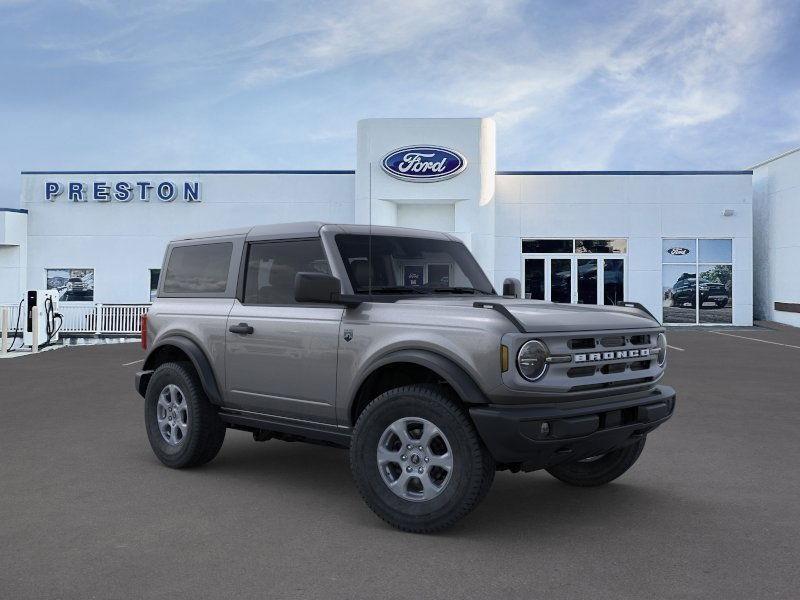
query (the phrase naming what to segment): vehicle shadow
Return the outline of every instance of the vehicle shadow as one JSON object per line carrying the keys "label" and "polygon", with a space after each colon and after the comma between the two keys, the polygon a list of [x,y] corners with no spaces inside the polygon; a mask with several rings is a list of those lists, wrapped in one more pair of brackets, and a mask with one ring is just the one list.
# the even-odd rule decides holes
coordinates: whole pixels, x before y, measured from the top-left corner
{"label": "vehicle shadow", "polygon": [[[636,523],[646,526],[675,507],[677,502],[695,513],[705,513],[701,506],[687,507],[687,501],[650,480],[635,479],[635,471],[606,486],[598,488],[577,488],[558,481],[542,470],[534,473],[518,473],[498,472],[489,494],[473,513],[441,536],[453,535],[495,539],[519,536],[522,531],[542,539],[563,536],[567,530],[573,534],[581,534],[581,530],[596,530],[600,522],[604,528],[629,528]],[[216,460],[202,469],[214,470],[214,478],[237,483],[286,490],[288,495],[296,500],[307,495],[318,498],[323,493],[326,499],[323,510],[331,510],[349,526],[390,530],[363,505],[351,479],[347,451],[306,444],[275,441],[257,444],[239,436],[232,445],[226,440],[226,446]]]}
{"label": "vehicle shadow", "polygon": [[515,535],[524,530],[528,534],[535,533],[537,538],[562,537],[566,534],[580,535],[587,532],[597,531],[599,526],[605,531],[622,531],[637,525],[646,526],[679,502],[686,503],[668,491],[634,479],[633,472],[605,486],[594,488],[581,488],[567,485],[557,480],[543,470],[532,473],[498,473],[489,495],[470,517],[455,527],[452,532],[468,533],[477,537],[493,537]]}

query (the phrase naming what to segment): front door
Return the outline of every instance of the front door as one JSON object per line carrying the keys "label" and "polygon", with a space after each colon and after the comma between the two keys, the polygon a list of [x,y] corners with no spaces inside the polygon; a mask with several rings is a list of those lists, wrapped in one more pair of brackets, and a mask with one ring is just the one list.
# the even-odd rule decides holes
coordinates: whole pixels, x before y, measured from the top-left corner
{"label": "front door", "polygon": [[525,298],[549,301],[557,303],[601,304],[612,305],[624,299],[625,260],[621,257],[614,257],[586,255],[574,256],[542,256],[523,256],[523,285]]}
{"label": "front door", "polygon": [[339,334],[343,308],[329,305],[297,304],[294,300],[294,280],[297,272],[307,271],[330,272],[320,239],[253,242],[248,245],[243,298],[236,300],[229,316],[226,337],[226,383],[228,402],[232,408],[288,418],[335,424],[336,371]]}

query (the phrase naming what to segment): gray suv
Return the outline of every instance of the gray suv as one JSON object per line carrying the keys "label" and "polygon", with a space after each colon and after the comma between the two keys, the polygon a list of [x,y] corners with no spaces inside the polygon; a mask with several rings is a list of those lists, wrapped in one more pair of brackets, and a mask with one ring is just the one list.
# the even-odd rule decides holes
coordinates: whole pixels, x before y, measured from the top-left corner
{"label": "gray suv", "polygon": [[632,303],[617,307],[555,304],[519,299],[519,281],[508,279],[500,296],[460,239],[444,233],[386,227],[298,223],[213,232],[171,242],[167,247],[156,299],[143,322],[142,343],[148,351],[142,371],[136,374],[135,387],[145,400],[145,425],[152,449],[163,464],[175,468],[198,466],[215,458],[229,428],[251,432],[255,440],[299,440],[348,449],[354,481],[368,506],[385,521],[405,531],[430,532],[448,527],[472,510],[489,490],[496,470],[525,471],[544,469],[562,481],[575,486],[602,486],[626,472],[641,454],[648,434],[673,414],[675,390],[658,384],[664,372],[667,347],[662,327],[642,306]]}

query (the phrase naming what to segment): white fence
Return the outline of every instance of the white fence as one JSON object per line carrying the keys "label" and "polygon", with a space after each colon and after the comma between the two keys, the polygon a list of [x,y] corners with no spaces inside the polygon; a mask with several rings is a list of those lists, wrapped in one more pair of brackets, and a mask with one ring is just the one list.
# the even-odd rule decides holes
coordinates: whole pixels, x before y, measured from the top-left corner
{"label": "white fence", "polygon": [[[63,322],[59,333],[100,334],[140,334],[141,316],[146,313],[150,305],[144,304],[61,303],[58,311],[62,314]],[[17,325],[19,304],[0,304],[0,309],[7,307],[12,308],[9,321],[9,331],[13,332]],[[25,326],[25,316],[23,308],[23,313],[19,319],[19,329],[23,330]]]}

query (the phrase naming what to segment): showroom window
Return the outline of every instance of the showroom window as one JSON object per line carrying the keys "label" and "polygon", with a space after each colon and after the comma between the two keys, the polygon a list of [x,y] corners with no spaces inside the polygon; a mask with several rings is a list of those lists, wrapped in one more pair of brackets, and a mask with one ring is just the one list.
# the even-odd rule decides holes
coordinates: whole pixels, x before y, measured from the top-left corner
{"label": "showroom window", "polygon": [[573,253],[574,249],[574,240],[570,239],[522,239],[522,253]]}
{"label": "showroom window", "polygon": [[156,298],[161,269],[149,269],[150,277],[150,283],[149,296],[150,302],[153,302]]}
{"label": "showroom window", "polygon": [[94,269],[84,268],[51,268],[46,270],[46,281],[47,289],[56,289],[59,293],[59,302],[94,302]]}
{"label": "showroom window", "polygon": [[624,300],[625,286],[625,266],[627,250],[627,240],[623,238],[604,239],[522,239],[523,292],[526,298],[550,301],[560,303],[600,304],[613,305]]}
{"label": "showroom window", "polygon": [[684,239],[662,239],[662,275],[663,321],[667,324],[732,324],[732,239],[710,239],[684,238]]}

